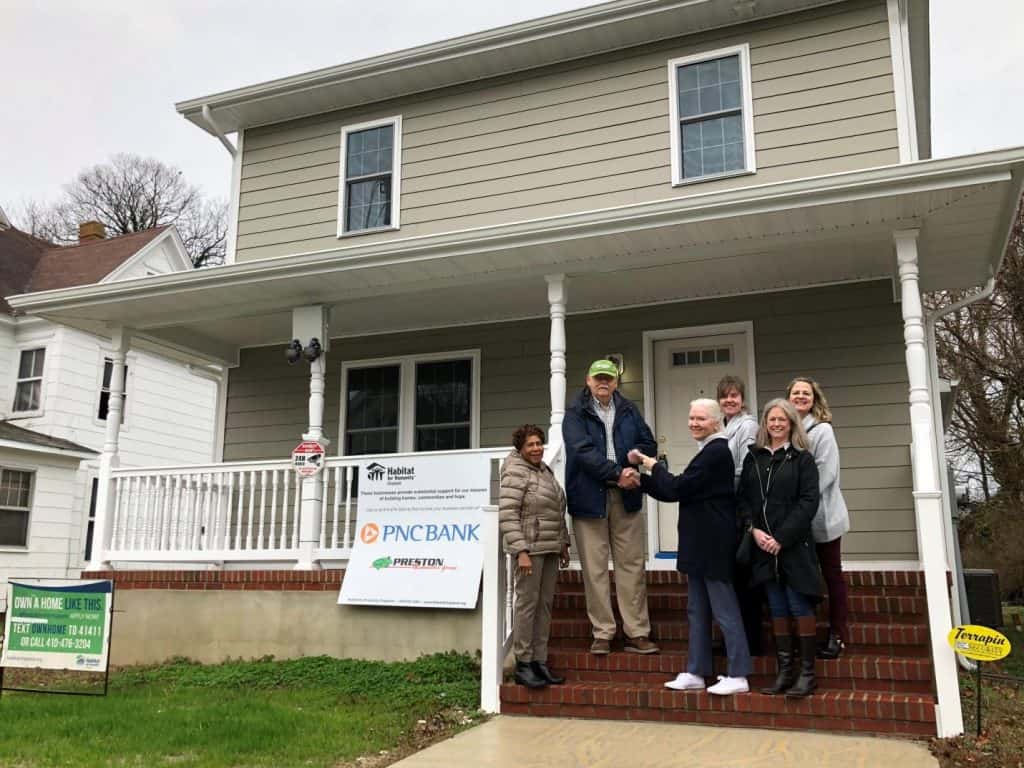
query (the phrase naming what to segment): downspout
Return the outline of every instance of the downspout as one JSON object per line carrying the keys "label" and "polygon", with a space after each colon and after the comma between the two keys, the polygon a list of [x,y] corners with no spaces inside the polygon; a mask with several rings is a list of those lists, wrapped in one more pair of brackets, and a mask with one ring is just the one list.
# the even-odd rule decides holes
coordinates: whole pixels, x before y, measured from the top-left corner
{"label": "downspout", "polygon": [[[944,535],[948,561],[954,576],[952,583],[953,598],[951,605],[954,625],[962,625],[965,615],[970,620],[958,541],[954,529],[953,513],[951,508],[950,513],[944,519]],[[929,370],[930,386],[933,393],[937,393],[939,384],[936,338],[936,325],[941,318],[991,296],[995,285],[995,277],[991,276],[982,289],[960,300],[927,315],[925,324],[930,361]],[[956,504],[950,493],[944,442],[945,431],[941,415],[937,408],[933,408],[933,420],[937,454],[940,466],[939,477],[943,498],[951,504]],[[974,671],[976,664],[957,653],[959,665],[966,670]]]}
{"label": "downspout", "polygon": [[202,108],[202,117],[208,128],[218,139],[226,149],[233,159],[237,155],[237,150],[217,124],[212,115],[212,111],[208,105],[204,104]]}

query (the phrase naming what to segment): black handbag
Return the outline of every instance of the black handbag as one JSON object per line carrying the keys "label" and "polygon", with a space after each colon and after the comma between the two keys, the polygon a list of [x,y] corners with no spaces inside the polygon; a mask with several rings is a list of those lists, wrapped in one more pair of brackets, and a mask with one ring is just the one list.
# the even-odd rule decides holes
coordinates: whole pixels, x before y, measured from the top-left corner
{"label": "black handbag", "polygon": [[752,533],[752,529],[746,529],[742,535],[736,551],[736,562],[740,565],[749,567],[753,562],[755,542]]}

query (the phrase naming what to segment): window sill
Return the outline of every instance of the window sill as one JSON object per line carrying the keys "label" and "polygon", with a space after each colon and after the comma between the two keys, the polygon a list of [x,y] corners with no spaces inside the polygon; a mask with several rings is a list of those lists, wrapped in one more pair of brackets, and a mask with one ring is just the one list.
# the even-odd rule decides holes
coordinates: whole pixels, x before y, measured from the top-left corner
{"label": "window sill", "polygon": [[686,186],[725,179],[756,175],[756,170],[743,169],[743,170],[732,171],[724,173],[703,176],[686,179],[674,180],[672,184],[673,188]]}
{"label": "window sill", "polygon": [[11,554],[28,554],[31,550],[26,546],[4,545],[0,545],[0,553]]}
{"label": "window sill", "polygon": [[9,421],[24,419],[37,418],[44,415],[44,410],[36,410],[34,411],[13,411],[5,418]]}
{"label": "window sill", "polygon": [[390,225],[388,226],[339,232],[337,236],[340,240],[341,238],[356,237],[361,235],[378,234],[383,232],[398,231],[401,227],[397,225]]}

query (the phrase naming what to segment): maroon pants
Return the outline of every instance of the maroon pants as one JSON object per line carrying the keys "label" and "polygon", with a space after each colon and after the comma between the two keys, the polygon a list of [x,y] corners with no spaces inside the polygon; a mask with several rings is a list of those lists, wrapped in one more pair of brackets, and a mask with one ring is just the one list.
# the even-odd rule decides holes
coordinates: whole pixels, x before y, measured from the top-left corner
{"label": "maroon pants", "polygon": [[825,543],[816,543],[816,550],[820,566],[827,588],[829,600],[829,620],[831,631],[839,635],[842,640],[847,641],[847,586],[842,573],[841,556],[841,536],[832,541]]}

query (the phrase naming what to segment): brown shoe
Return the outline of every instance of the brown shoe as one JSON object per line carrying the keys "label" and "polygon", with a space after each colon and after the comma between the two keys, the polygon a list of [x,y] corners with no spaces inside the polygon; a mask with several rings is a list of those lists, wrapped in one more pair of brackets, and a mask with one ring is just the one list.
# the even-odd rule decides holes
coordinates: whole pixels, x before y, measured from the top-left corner
{"label": "brown shoe", "polygon": [[611,653],[610,641],[606,639],[601,639],[599,638],[594,640],[590,648],[590,653],[596,655],[607,655]]}
{"label": "brown shoe", "polygon": [[655,654],[660,652],[660,649],[646,637],[627,638],[625,641],[624,650],[627,652],[639,654]]}

